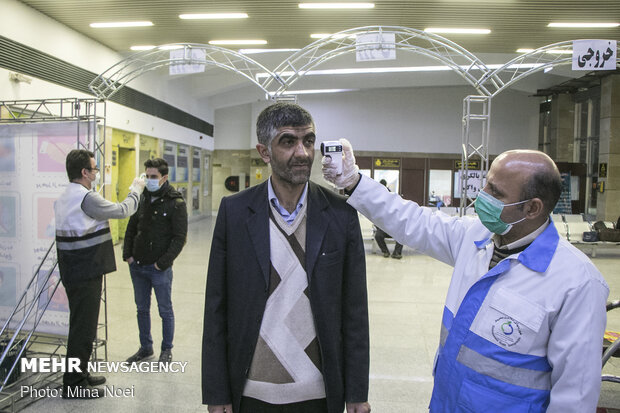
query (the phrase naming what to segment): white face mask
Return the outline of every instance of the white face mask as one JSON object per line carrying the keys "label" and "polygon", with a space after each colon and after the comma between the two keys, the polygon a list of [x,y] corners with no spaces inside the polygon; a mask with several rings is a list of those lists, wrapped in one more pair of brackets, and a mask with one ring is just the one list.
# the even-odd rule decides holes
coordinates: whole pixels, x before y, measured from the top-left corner
{"label": "white face mask", "polygon": [[149,192],[155,192],[161,188],[161,184],[159,183],[159,179],[146,179],[146,187]]}
{"label": "white face mask", "polygon": [[93,182],[92,180],[91,187],[92,189],[96,189],[97,186],[100,185],[101,179],[100,173],[98,172],[96,172],[95,178]]}

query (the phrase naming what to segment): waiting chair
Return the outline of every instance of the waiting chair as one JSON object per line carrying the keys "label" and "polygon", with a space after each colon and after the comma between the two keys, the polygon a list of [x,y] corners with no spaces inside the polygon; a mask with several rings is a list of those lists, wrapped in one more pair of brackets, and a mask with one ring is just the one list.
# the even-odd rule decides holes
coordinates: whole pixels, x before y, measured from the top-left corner
{"label": "waiting chair", "polygon": [[[603,367],[611,357],[620,357],[620,353],[618,350],[620,347],[620,332],[610,331],[606,330],[605,333],[603,348],[602,365]],[[620,383],[620,376],[608,375],[603,374],[601,378],[602,381],[606,381]],[[615,300],[617,301],[609,302],[606,307],[607,312],[620,307],[620,300]]]}

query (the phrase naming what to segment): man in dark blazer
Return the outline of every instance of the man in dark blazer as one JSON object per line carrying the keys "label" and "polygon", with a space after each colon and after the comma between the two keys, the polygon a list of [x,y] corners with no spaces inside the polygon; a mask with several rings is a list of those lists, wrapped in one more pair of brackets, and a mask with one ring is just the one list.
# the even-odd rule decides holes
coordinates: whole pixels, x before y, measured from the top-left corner
{"label": "man in dark blazer", "polygon": [[202,383],[203,403],[208,405],[209,412],[243,413],[248,412],[341,413],[346,404],[347,413],[366,413],[371,410],[368,403],[369,343],[365,257],[357,213],[346,204],[343,197],[309,181],[316,137],[314,123],[309,113],[296,104],[278,103],[265,109],[257,119],[258,151],[262,159],[271,165],[272,175],[268,181],[222,200],[214,229],[207,279],[203,340]]}

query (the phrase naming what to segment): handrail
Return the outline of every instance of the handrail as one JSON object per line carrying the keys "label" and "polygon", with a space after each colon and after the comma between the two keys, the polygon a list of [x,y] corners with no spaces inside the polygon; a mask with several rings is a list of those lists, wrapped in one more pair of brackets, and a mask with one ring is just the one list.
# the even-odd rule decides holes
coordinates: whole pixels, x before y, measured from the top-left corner
{"label": "handrail", "polygon": [[[13,321],[18,311],[24,310],[25,312],[17,327],[12,332],[12,334],[0,356],[0,365],[5,362],[8,355],[14,348],[15,343],[22,334],[23,327],[29,320],[34,309],[38,305],[43,291],[47,291],[50,278],[57,265],[57,260],[56,258],[40,284],[41,288],[38,290],[36,281],[40,276],[42,267],[48,258],[50,253],[55,245],[55,240],[50,246],[33,275],[13,310],[0,331],[0,339],[7,339],[10,334],[10,326]],[[21,343],[19,352],[5,378],[0,384],[0,391],[3,390],[10,378],[19,360],[42,318],[50,302],[51,298],[56,291],[61,280],[57,280],[52,292],[40,313],[35,315],[32,327]],[[28,301],[28,294],[34,290],[32,300]]]}

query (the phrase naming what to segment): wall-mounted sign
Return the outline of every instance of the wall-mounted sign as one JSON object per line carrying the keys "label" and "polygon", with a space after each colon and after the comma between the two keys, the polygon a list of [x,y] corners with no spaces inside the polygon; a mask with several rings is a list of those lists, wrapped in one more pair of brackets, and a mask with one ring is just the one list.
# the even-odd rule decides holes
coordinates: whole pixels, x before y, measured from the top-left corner
{"label": "wall-mounted sign", "polygon": [[188,181],[189,169],[188,171],[189,162],[188,158],[189,154],[188,147],[184,145],[178,145],[177,165],[177,169],[176,182],[184,182]]}
{"label": "wall-mounted sign", "polygon": [[[486,182],[486,178],[484,176],[483,171],[479,170],[469,170],[467,177],[467,198],[473,199],[477,197],[477,195],[484,186]],[[462,185],[461,174],[459,170],[454,173],[454,198],[461,198],[462,188],[461,190]]]}
{"label": "wall-mounted sign", "polygon": [[606,178],[607,176],[607,168],[608,164],[606,163],[600,163],[599,166],[598,178]]}
{"label": "wall-mounted sign", "polygon": [[163,159],[168,163],[169,169],[169,181],[176,182],[176,167],[177,149],[177,145],[169,142],[164,142],[164,148]]}
{"label": "wall-mounted sign", "polygon": [[196,148],[193,148],[192,167],[192,181],[197,182],[201,181],[200,180],[200,150]]}
{"label": "wall-mounted sign", "polygon": [[[480,164],[480,160],[469,160],[467,163],[469,171],[470,170],[479,170],[481,169]],[[455,169],[461,170],[462,166],[462,161],[456,159],[455,164]]]}
{"label": "wall-mounted sign", "polygon": [[375,158],[374,163],[376,168],[399,168],[401,164],[401,159],[399,158]]}

